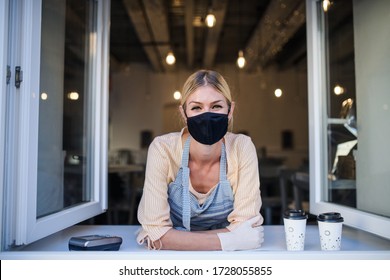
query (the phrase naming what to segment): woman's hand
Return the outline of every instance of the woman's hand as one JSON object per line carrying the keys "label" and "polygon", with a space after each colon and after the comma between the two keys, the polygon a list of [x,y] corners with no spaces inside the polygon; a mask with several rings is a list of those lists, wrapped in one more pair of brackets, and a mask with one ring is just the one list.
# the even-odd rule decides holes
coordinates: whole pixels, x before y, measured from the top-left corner
{"label": "woman's hand", "polygon": [[260,216],[255,216],[257,217],[252,218],[244,223],[234,230],[230,232],[220,233],[217,234],[220,240],[222,250],[227,251],[243,250],[254,249],[259,248],[264,240],[264,234],[263,230],[264,230],[262,226],[258,226],[254,227],[253,226],[260,218]]}

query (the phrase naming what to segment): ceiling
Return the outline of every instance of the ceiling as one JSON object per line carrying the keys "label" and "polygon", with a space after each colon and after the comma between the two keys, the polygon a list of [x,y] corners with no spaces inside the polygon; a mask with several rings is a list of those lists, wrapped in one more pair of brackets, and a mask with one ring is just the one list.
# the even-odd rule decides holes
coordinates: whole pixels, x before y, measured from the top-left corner
{"label": "ceiling", "polygon": [[[120,64],[141,63],[147,63],[155,72],[163,72],[188,69],[210,68],[218,64],[235,64],[239,50],[243,50],[247,63],[244,70],[249,71],[255,71],[276,63],[280,67],[290,67],[306,58],[305,1],[294,0],[169,0],[111,0],[111,18],[110,45],[111,59]],[[210,8],[216,17],[216,25],[212,28],[205,27],[204,19]],[[165,63],[165,56],[171,50],[175,53],[176,61],[175,66],[170,66]]]}

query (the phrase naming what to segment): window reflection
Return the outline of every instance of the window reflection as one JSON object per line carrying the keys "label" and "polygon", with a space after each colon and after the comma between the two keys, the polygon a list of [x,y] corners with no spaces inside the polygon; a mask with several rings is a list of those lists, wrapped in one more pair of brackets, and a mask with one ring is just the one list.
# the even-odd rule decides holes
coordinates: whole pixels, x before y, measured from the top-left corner
{"label": "window reflection", "polygon": [[352,1],[336,1],[330,6],[324,14],[325,20],[325,27],[327,43],[328,81],[328,152],[329,188],[327,194],[327,201],[353,207],[356,207],[356,157],[357,141],[356,118],[356,105],[357,101],[355,91],[355,62],[354,47],[353,16]]}
{"label": "window reflection", "polygon": [[83,1],[75,0],[59,1],[45,0],[42,3],[42,24],[40,92],[45,94],[45,98],[41,97],[39,113],[38,179],[37,217],[41,217],[74,205],[91,200],[91,194],[88,187],[88,164],[90,160],[89,142],[91,126],[90,121],[91,109],[89,103],[91,89],[89,82],[91,74],[91,67],[89,59],[91,50],[95,49],[95,40],[90,40],[96,26],[94,5],[94,1]]}
{"label": "window reflection", "polygon": [[388,200],[390,189],[388,184],[389,168],[389,146],[386,142],[390,136],[389,115],[386,108],[390,101],[388,93],[388,73],[389,69],[388,56],[389,39],[383,36],[386,32],[387,16],[381,12],[388,9],[389,2],[375,1],[375,4],[370,1],[345,0],[347,1],[333,1],[327,12],[323,13],[325,26],[327,73],[327,103],[328,185],[324,194],[324,201],[354,208],[366,212],[389,217],[390,211]]}

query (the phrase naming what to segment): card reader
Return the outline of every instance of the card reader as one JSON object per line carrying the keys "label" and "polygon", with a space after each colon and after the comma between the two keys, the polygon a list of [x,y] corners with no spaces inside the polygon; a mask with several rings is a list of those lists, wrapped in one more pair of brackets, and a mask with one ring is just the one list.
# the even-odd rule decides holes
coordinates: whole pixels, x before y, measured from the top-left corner
{"label": "card reader", "polygon": [[122,243],[122,238],[117,236],[103,235],[87,235],[85,236],[71,237],[69,241],[69,250],[72,251],[115,251],[119,250],[120,246]]}

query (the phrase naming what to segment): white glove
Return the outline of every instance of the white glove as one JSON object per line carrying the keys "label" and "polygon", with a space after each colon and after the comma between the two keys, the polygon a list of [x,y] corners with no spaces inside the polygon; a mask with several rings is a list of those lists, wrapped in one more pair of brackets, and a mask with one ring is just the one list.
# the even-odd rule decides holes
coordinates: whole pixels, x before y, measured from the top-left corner
{"label": "white glove", "polygon": [[244,223],[234,230],[230,232],[219,233],[217,234],[220,240],[221,246],[223,251],[246,250],[259,248],[264,240],[264,234],[263,230],[264,230],[262,226],[258,226],[254,227],[252,225],[256,223],[261,217],[257,216],[252,218]]}

